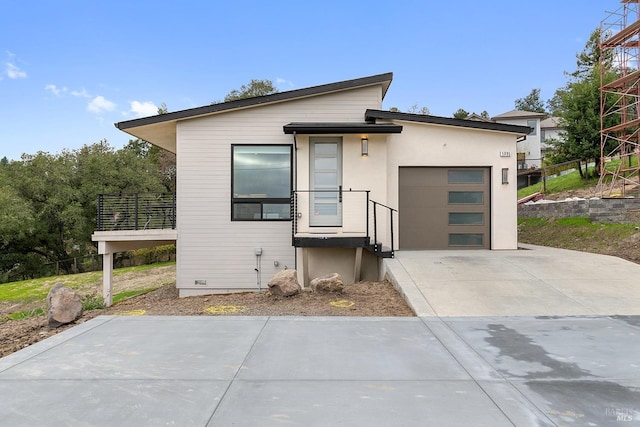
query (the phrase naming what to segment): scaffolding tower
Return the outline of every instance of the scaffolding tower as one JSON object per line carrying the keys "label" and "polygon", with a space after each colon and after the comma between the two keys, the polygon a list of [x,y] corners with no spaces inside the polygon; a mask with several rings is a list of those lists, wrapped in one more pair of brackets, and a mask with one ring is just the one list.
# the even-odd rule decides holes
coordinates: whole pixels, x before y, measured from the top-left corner
{"label": "scaffolding tower", "polygon": [[[600,29],[600,144],[600,178],[598,186],[601,197],[626,197],[626,192],[640,184],[640,152],[639,148],[640,116],[640,0],[621,0],[622,6],[602,21]],[[607,83],[612,67],[616,75],[615,80]]]}

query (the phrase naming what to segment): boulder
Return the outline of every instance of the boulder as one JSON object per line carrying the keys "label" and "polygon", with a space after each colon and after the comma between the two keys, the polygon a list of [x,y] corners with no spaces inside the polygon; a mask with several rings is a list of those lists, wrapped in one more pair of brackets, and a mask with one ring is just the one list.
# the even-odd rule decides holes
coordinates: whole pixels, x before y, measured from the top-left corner
{"label": "boulder", "polygon": [[298,294],[301,289],[301,287],[297,279],[297,271],[294,269],[286,269],[276,273],[268,282],[268,286],[272,294],[280,296],[290,296]]}
{"label": "boulder", "polygon": [[310,283],[310,287],[313,292],[326,293],[339,293],[343,292],[344,288],[344,284],[341,275],[337,273],[333,273],[312,279]]}
{"label": "boulder", "polygon": [[47,296],[48,318],[48,324],[51,329],[56,328],[62,325],[74,322],[82,316],[83,308],[81,298],[69,288],[60,283],[56,283],[50,290]]}

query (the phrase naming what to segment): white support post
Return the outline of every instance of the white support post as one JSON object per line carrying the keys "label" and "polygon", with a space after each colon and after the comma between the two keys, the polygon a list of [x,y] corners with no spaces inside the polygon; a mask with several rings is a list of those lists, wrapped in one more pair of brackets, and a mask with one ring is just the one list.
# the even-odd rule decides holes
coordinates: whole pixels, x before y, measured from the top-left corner
{"label": "white support post", "polygon": [[109,252],[103,254],[103,299],[104,303],[107,307],[111,306],[113,301],[112,297],[113,285],[113,253]]}

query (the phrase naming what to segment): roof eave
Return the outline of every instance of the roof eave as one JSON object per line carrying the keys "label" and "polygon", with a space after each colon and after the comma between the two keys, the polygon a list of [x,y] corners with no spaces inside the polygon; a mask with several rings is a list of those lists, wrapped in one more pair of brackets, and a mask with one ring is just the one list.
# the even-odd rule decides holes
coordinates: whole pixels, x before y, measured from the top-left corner
{"label": "roof eave", "polygon": [[382,97],[384,97],[389,87],[393,77],[393,73],[382,74],[305,88],[282,92],[278,92],[273,94],[208,105],[164,114],[146,117],[115,123],[116,127],[121,130],[129,129],[146,125],[194,118],[224,111],[228,111],[284,101],[331,93],[361,87],[382,84],[383,88]]}
{"label": "roof eave", "polygon": [[439,125],[461,127],[465,128],[485,130],[511,133],[519,135],[528,135],[532,129],[526,126],[522,126],[490,122],[484,122],[469,120],[427,115],[404,113],[369,109],[365,113],[365,120],[377,119],[400,120],[421,123]]}
{"label": "roof eave", "polygon": [[293,122],[283,126],[283,130],[285,134],[305,134],[309,135],[318,134],[388,134],[401,133],[403,128],[401,125],[393,124],[351,123],[353,122],[343,123],[321,123]]}

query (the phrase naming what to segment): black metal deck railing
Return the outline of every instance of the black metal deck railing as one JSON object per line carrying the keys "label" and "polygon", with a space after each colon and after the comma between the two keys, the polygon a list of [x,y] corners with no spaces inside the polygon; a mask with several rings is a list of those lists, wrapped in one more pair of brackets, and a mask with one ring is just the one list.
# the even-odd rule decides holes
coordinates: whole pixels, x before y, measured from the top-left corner
{"label": "black metal deck railing", "polygon": [[[302,240],[296,238],[299,232],[299,225],[306,216],[305,224],[313,228],[309,221],[312,215],[311,198],[314,193],[328,193],[337,194],[337,199],[344,209],[340,214],[341,218],[351,217],[353,223],[359,224],[359,228],[349,227],[349,232],[362,234],[362,246],[380,255],[384,252],[385,256],[393,256],[395,248],[394,225],[394,214],[397,210],[383,204],[370,199],[370,190],[347,190],[341,188],[337,190],[292,190],[291,197],[292,239],[295,245]],[[315,234],[323,247],[328,244],[329,237]],[[383,223],[387,226],[383,229],[388,230],[389,234],[381,232]]]}
{"label": "black metal deck railing", "polygon": [[176,229],[176,193],[143,193],[127,194],[121,193],[119,194],[102,194],[98,196],[97,217],[97,231],[132,230]]}

